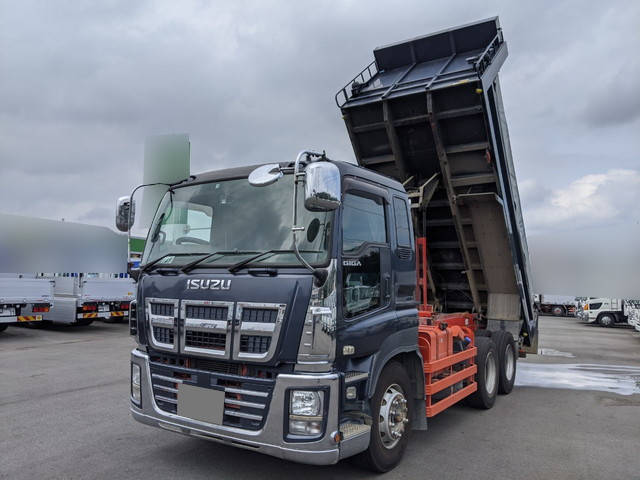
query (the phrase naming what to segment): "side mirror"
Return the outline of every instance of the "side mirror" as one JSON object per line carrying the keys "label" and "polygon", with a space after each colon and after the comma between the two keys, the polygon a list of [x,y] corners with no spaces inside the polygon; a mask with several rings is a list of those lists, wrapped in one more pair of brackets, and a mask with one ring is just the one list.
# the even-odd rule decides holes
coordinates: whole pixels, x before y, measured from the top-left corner
{"label": "side mirror", "polygon": [[338,168],[335,164],[324,161],[310,163],[305,169],[305,206],[307,210],[314,211],[331,211],[337,209],[341,203],[341,188],[340,173]]}
{"label": "side mirror", "polygon": [[119,198],[117,202],[116,213],[116,219],[115,221],[117,229],[123,232],[127,232],[133,224],[135,220],[135,202],[134,202],[130,212],[130,196],[125,196]]}
{"label": "side mirror", "polygon": [[141,273],[141,269],[138,267],[134,267],[130,265],[129,265],[127,269],[129,275],[133,280],[133,281],[137,283],[139,279]]}

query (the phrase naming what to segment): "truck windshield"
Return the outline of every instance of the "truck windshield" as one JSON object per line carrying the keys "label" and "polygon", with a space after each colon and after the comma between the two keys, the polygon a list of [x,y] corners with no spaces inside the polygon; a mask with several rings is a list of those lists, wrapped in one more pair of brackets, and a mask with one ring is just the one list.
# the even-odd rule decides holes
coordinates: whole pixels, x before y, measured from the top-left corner
{"label": "truck windshield", "polygon": [[[255,263],[274,266],[301,266],[293,251],[291,230],[292,214],[293,175],[286,175],[270,186],[254,187],[244,178],[180,187],[166,193],[159,206],[149,232],[142,260],[143,265],[160,258],[159,265],[185,265],[208,253],[221,252],[203,261],[202,265],[229,266],[262,252],[273,250],[278,251],[257,259]],[[304,208],[303,189],[299,189],[298,200],[298,225],[305,227],[305,231],[298,234],[298,246],[305,259],[313,266],[321,266],[327,263],[330,243],[333,212],[311,212]]]}

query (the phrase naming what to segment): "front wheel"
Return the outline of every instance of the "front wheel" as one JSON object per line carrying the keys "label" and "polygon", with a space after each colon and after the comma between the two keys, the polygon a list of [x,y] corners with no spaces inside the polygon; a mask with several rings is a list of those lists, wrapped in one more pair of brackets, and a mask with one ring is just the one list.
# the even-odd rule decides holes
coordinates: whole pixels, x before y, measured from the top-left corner
{"label": "front wheel", "polygon": [[598,323],[603,327],[612,327],[615,322],[613,315],[606,313],[601,315],[598,319]]}
{"label": "front wheel", "polygon": [[407,446],[411,427],[411,396],[410,392],[411,384],[408,376],[402,365],[396,362],[392,362],[385,367],[380,376],[371,403],[373,420],[369,448],[355,459],[363,466],[377,472],[386,472],[394,468],[400,461]]}

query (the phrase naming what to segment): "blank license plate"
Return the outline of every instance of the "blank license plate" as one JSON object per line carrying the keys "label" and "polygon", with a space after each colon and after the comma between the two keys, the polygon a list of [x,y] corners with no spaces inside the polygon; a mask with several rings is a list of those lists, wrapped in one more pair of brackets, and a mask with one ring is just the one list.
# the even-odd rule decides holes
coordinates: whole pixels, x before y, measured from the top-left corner
{"label": "blank license plate", "polygon": [[99,307],[99,311],[102,312],[108,312],[109,310],[109,305],[100,305]]}
{"label": "blank license plate", "polygon": [[177,411],[178,415],[203,422],[221,425],[223,420],[225,392],[221,390],[208,389],[185,384],[179,384],[178,389],[178,402]]}

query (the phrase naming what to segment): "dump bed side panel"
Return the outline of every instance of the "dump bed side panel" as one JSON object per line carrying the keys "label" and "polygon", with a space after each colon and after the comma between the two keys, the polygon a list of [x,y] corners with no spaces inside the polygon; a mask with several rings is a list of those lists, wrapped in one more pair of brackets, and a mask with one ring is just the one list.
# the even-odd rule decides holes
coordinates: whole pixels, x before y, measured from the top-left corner
{"label": "dump bed side panel", "polygon": [[496,18],[375,49],[374,62],[336,94],[359,165],[403,181],[412,201],[412,210],[416,234],[428,238],[430,303],[443,312],[468,310],[484,313],[490,325],[524,334],[525,343],[535,331],[535,316],[530,288],[528,251],[515,174],[497,75],[508,51]]}

